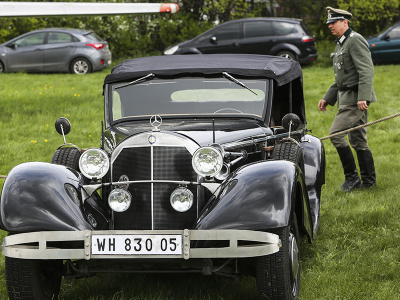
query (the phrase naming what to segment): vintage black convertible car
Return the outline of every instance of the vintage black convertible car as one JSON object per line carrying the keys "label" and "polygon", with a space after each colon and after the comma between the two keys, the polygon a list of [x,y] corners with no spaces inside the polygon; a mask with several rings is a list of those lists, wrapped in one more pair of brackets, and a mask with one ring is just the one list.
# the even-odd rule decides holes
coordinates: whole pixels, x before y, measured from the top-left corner
{"label": "vintage black convertible car", "polygon": [[104,81],[105,114],[100,148],[84,149],[66,142],[65,137],[72,125],[64,118],[57,119],[56,128],[65,142],[55,151],[51,163],[34,162],[21,164],[12,169],[5,181],[1,197],[0,226],[10,234],[2,242],[2,251],[5,256],[6,282],[10,299],[24,299],[27,295],[39,299],[50,299],[58,293],[62,276],[79,278],[103,272],[198,272],[205,275],[240,276],[255,276],[260,299],[294,299],[298,298],[300,273],[299,244],[303,237],[311,242],[319,227],[319,205],[325,177],[325,155],[321,140],[307,133],[301,69],[297,62],[279,57],[248,55],[188,55],[151,57],[128,60],[115,67]]}

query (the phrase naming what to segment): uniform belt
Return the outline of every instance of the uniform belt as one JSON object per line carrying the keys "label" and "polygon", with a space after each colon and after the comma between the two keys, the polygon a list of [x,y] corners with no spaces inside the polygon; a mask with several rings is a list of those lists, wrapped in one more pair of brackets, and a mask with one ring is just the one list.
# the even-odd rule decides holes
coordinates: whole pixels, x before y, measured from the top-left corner
{"label": "uniform belt", "polygon": [[354,83],[352,84],[345,85],[343,86],[339,86],[339,90],[342,91],[350,91],[348,90],[354,91],[358,91],[358,83]]}

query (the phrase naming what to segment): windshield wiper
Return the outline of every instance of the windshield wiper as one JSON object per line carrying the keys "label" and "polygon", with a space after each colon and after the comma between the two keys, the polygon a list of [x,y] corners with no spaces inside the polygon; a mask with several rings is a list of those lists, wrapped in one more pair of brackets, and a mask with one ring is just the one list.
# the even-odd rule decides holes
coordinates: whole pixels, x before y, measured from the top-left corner
{"label": "windshield wiper", "polygon": [[257,95],[257,94],[243,83],[238,80],[226,72],[222,72],[223,75],[230,80],[243,87],[244,88],[245,88],[250,91],[256,95]]}
{"label": "windshield wiper", "polygon": [[124,87],[136,84],[149,79],[154,77],[156,75],[152,73],[151,73],[147,75],[134,81],[124,84],[119,85],[114,87],[114,89],[118,89]]}

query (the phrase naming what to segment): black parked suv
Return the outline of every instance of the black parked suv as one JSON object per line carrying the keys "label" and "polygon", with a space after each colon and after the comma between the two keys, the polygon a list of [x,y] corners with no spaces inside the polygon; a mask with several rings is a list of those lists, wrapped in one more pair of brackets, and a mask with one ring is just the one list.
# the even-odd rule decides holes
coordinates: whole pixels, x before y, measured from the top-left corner
{"label": "black parked suv", "polygon": [[318,56],[315,44],[315,39],[313,34],[301,19],[275,18],[252,18],[250,19],[244,19],[227,22],[203,33],[195,38],[167,48],[164,52],[165,55],[178,54],[206,54],[229,53],[258,54],[281,56],[295,60],[304,65],[309,64],[316,60]]}

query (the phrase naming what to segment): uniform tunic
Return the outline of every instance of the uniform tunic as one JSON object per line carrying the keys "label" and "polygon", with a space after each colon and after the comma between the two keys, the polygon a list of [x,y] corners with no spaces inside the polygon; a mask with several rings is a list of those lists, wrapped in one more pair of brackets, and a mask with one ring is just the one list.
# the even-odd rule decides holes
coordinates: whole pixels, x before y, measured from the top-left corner
{"label": "uniform tunic", "polygon": [[[353,31],[350,27],[336,43],[335,52],[331,54],[333,61],[333,65],[335,76],[335,82],[328,90],[323,98],[332,106],[337,102],[339,110],[333,122],[330,130],[330,134],[342,131],[363,124],[367,123],[367,111],[360,111],[357,106],[357,101],[364,100],[369,104],[377,101],[373,87],[374,69],[367,41],[359,34]],[[365,150],[369,149],[367,142],[367,130],[366,127],[349,133],[350,145],[356,150]],[[341,135],[330,139],[336,148],[341,147],[347,147],[348,143],[344,137],[346,135]]]}
{"label": "uniform tunic", "polygon": [[[340,39],[336,42],[335,52],[331,54],[333,61],[333,65],[335,76],[335,82],[328,90],[323,98],[332,106],[338,101],[339,105],[357,105],[357,100],[365,100],[370,103],[376,102],[375,93],[373,87],[374,69],[367,41],[359,34],[353,31],[349,28]],[[358,84],[358,89],[352,90],[345,90],[356,84]]]}

